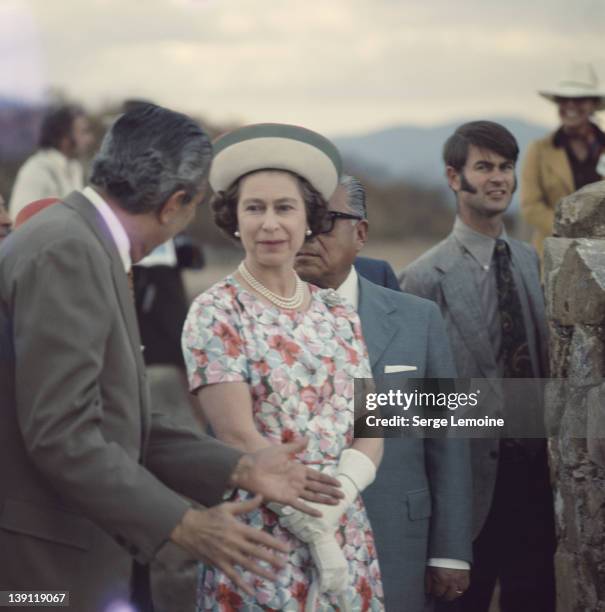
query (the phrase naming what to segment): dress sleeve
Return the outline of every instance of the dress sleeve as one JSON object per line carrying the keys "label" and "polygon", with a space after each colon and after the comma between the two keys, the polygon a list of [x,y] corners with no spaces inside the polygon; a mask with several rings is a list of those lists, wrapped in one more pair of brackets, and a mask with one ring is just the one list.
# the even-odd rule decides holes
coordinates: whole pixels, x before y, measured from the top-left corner
{"label": "dress sleeve", "polygon": [[190,392],[196,392],[200,387],[210,384],[228,382],[250,382],[248,362],[243,341],[241,312],[236,301],[233,287],[223,284],[213,288],[197,297],[191,306],[185,322],[182,337],[182,347],[187,370]]}

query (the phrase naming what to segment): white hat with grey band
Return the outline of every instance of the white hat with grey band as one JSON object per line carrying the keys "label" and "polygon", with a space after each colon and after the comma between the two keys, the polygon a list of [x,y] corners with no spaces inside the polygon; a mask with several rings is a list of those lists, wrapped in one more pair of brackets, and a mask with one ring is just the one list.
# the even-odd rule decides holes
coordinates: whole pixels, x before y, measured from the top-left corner
{"label": "white hat with grey band", "polygon": [[213,142],[214,155],[209,178],[210,185],[215,192],[225,191],[239,178],[252,172],[268,169],[289,171],[306,179],[327,201],[335,191],[341,174],[342,164],[339,152],[335,145],[322,135],[302,127],[286,124],[264,123],[251,125],[236,129],[221,136]]}

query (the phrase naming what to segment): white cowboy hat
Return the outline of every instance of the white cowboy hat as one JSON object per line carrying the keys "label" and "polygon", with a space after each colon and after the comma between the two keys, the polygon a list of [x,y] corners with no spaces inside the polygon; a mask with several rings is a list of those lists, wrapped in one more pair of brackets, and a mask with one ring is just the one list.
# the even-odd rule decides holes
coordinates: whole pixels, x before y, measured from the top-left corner
{"label": "white cowboy hat", "polygon": [[590,63],[572,62],[564,75],[555,86],[539,91],[540,95],[552,101],[556,101],[556,98],[574,98],[593,97],[598,99],[597,110],[601,110],[605,108],[605,90],[600,88],[597,76],[593,67]]}
{"label": "white cowboy hat", "polygon": [[227,133],[219,137],[213,144],[214,156],[210,171],[209,182],[215,192],[227,190],[237,179],[244,175],[258,170],[269,169],[286,170],[301,176],[310,182],[326,201],[330,198],[338,186],[342,165],[340,155],[334,144],[320,134],[298,126],[272,123],[264,123],[246,126]]}

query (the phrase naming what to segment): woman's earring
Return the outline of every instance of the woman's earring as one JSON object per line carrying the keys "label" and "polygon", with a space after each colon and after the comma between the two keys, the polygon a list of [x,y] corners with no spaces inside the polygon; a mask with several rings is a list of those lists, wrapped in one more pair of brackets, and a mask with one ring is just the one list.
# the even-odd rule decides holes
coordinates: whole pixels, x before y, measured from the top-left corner
{"label": "woman's earring", "polygon": [[234,235],[236,238],[240,238],[240,233],[237,229],[235,232],[234,230]]}
{"label": "woman's earring", "polygon": [[305,232],[305,235],[308,237],[312,235],[312,230],[309,228],[307,228]]}

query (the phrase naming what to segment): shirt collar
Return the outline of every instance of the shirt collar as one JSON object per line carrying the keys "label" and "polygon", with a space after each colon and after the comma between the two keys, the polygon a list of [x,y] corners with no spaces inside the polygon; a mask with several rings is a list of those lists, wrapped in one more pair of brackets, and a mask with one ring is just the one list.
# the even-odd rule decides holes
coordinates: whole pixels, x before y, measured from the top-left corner
{"label": "shirt collar", "polygon": [[353,306],[356,311],[358,310],[359,293],[358,276],[354,266],[351,266],[349,274],[340,286],[336,290],[338,294]]}
{"label": "shirt collar", "polygon": [[[566,146],[569,140],[567,135],[564,131],[562,126],[554,134],[552,139],[553,145],[558,148]],[[591,122],[591,125],[597,141],[602,145],[605,145],[605,133],[600,130],[598,126]]]}
{"label": "shirt collar", "polygon": [[[459,216],[457,216],[453,228],[453,234],[458,241],[470,254],[479,264],[484,270],[488,270],[492,259],[494,248],[496,243],[496,239],[476,231],[465,224]],[[508,238],[504,226],[501,234],[498,238],[503,240],[508,243]]]}
{"label": "shirt collar", "polygon": [[130,241],[126,232],[118,218],[111,208],[97,192],[89,186],[82,189],[82,194],[90,201],[99,213],[107,225],[111,235],[117,248],[125,270],[128,274],[132,265],[130,253]]}

